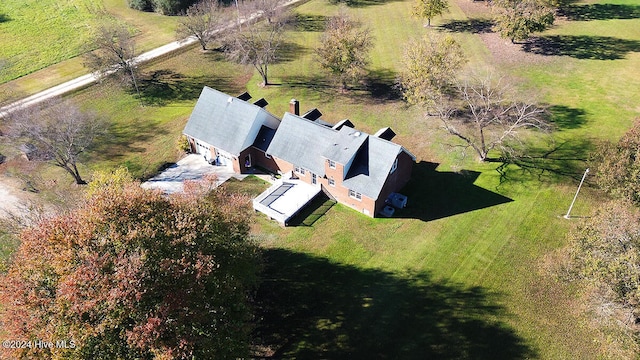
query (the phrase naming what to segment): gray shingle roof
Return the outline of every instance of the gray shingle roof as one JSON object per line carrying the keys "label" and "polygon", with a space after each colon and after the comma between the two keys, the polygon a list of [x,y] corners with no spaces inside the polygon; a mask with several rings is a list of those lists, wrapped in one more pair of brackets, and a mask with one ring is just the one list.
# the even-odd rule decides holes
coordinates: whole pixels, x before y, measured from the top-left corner
{"label": "gray shingle roof", "polygon": [[377,199],[397,156],[403,151],[414,157],[401,146],[392,142],[367,134],[346,126],[336,130],[292,114],[286,113],[268,149],[267,153],[308,170],[320,176],[325,176],[325,159],[330,159],[346,166],[353,159],[347,175],[343,182],[344,186],[373,199]]}
{"label": "gray shingle roof", "polygon": [[240,152],[253,144],[259,126],[261,114],[276,118],[260,107],[208,87],[204,87],[183,132],[187,135],[198,139],[234,155],[238,156]]}
{"label": "gray shingle roof", "polygon": [[325,176],[323,153],[328,144],[332,144],[336,131],[328,127],[320,125],[314,122],[286,112],[281,123],[267,150],[267,154],[272,155],[289,162],[295,165],[303,167],[320,176]]}
{"label": "gray shingle roof", "polygon": [[[396,158],[405,149],[401,146],[374,136],[368,135],[368,147],[362,150],[367,152],[358,157],[347,174],[347,178],[343,182],[344,186],[360,193],[372,199],[377,199],[380,192],[388,176]],[[368,165],[363,162],[367,161]]]}

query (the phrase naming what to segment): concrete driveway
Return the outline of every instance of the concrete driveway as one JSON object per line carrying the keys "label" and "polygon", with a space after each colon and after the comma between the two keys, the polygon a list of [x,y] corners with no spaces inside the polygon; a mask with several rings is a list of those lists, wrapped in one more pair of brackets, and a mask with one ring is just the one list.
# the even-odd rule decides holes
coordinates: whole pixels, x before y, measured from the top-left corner
{"label": "concrete driveway", "polygon": [[232,177],[242,180],[246,175],[235,174],[231,168],[224,166],[214,166],[209,164],[201,155],[195,154],[190,154],[156,176],[143,183],[141,186],[146,189],[159,189],[169,194],[183,191],[183,182],[186,180],[198,180],[209,174],[215,174],[218,178],[217,185],[221,184]]}

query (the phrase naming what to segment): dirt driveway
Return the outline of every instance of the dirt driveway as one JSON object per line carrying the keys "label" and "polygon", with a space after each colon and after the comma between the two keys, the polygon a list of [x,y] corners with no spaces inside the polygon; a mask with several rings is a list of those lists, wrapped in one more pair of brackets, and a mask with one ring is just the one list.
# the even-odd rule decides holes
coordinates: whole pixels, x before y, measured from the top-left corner
{"label": "dirt driveway", "polygon": [[8,212],[15,213],[20,211],[21,207],[21,197],[20,190],[16,188],[14,184],[13,184],[5,178],[0,177],[0,217],[6,217]]}

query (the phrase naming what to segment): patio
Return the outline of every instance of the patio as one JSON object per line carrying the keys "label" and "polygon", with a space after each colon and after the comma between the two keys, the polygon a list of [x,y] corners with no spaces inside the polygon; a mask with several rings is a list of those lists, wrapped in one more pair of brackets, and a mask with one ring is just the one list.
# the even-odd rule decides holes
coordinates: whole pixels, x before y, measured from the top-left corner
{"label": "patio", "polygon": [[267,215],[268,217],[277,221],[282,225],[286,226],[289,220],[294,216],[317,195],[321,192],[320,186],[312,186],[299,180],[293,179],[286,180],[280,180],[275,183],[268,189],[253,200],[253,205],[254,209]]}

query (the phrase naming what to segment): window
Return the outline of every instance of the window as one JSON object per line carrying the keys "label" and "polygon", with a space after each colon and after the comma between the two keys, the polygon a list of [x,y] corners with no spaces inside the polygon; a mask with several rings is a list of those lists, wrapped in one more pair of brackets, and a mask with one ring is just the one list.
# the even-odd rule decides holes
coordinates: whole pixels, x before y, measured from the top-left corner
{"label": "window", "polygon": [[328,178],[328,183],[330,186],[334,186],[335,188],[335,180],[332,178]]}
{"label": "window", "polygon": [[304,168],[296,166],[294,169],[294,172],[298,173],[304,177],[306,172]]}
{"label": "window", "polygon": [[351,190],[349,190],[349,197],[354,198],[360,201],[361,201],[362,197],[362,194],[358,192]]}
{"label": "window", "polygon": [[398,159],[396,158],[394,162],[390,171],[390,174],[394,173],[397,168],[398,163]]}
{"label": "window", "polygon": [[271,155],[270,155],[266,153],[265,152],[265,156],[267,159],[271,159],[272,158]]}
{"label": "window", "polygon": [[334,169],[336,168],[336,164],[335,161],[332,160],[328,160],[329,166],[329,168]]}

